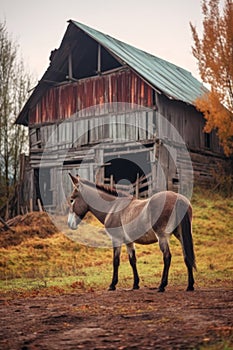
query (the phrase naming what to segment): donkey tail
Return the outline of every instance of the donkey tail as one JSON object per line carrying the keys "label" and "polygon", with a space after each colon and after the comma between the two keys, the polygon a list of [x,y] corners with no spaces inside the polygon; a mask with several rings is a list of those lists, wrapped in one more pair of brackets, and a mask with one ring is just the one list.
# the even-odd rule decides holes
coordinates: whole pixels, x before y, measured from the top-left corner
{"label": "donkey tail", "polygon": [[190,268],[194,268],[196,271],[196,266],[194,249],[192,235],[192,209],[190,205],[189,206],[181,201],[178,201],[178,212],[177,210],[178,215],[178,219],[180,223],[181,232],[180,233],[180,240],[181,240],[184,257],[186,263]]}

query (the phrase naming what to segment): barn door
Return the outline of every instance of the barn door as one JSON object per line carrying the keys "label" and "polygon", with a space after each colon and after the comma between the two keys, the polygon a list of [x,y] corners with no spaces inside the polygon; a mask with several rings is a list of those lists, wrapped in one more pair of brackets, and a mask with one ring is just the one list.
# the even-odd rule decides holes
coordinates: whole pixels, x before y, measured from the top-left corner
{"label": "barn door", "polygon": [[177,161],[177,152],[176,148],[170,145],[163,143],[162,143],[159,148],[159,157],[157,173],[157,186],[160,191],[165,190],[174,190],[174,189],[177,184],[177,169],[176,165]]}
{"label": "barn door", "polygon": [[34,179],[35,183],[34,184],[35,188],[36,202],[35,204],[37,204],[37,200],[39,199],[44,207],[53,205],[53,199],[51,185],[51,177],[50,168],[37,168],[35,169],[34,170]]}

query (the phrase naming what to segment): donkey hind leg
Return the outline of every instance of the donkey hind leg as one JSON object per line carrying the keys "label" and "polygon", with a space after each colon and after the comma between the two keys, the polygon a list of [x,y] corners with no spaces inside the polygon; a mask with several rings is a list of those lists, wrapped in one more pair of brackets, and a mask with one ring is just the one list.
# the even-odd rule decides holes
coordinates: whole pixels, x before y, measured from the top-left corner
{"label": "donkey hind leg", "polygon": [[137,262],[136,255],[134,245],[134,243],[130,243],[126,245],[127,247],[128,257],[129,255],[129,261],[133,271],[134,282],[133,285],[133,289],[139,289],[139,276],[137,271],[136,260]]}
{"label": "donkey hind leg", "polygon": [[163,254],[163,258],[164,266],[161,281],[161,283],[158,289],[158,292],[164,292],[166,287],[168,283],[168,278],[169,270],[171,262],[171,253],[170,251],[168,242],[166,237],[164,236],[165,237],[160,237],[158,238],[160,250],[161,250]]}
{"label": "donkey hind leg", "polygon": [[118,273],[120,262],[121,246],[117,247],[114,247],[113,250],[113,272],[112,281],[110,285],[108,290],[110,291],[114,291],[118,282]]}
{"label": "donkey hind leg", "polygon": [[187,267],[188,273],[188,286],[186,290],[187,291],[194,291],[194,282],[195,284],[193,274],[193,267],[190,265],[189,260],[188,262],[186,258],[184,260]]}
{"label": "donkey hind leg", "polygon": [[182,238],[182,230],[181,225],[179,225],[174,232],[175,237],[180,241],[182,248],[184,257],[184,261],[187,268],[188,274],[188,285],[186,291],[194,291],[194,282],[195,284],[193,273],[193,266],[190,262],[188,258],[186,256],[185,249],[184,251],[184,246]]}

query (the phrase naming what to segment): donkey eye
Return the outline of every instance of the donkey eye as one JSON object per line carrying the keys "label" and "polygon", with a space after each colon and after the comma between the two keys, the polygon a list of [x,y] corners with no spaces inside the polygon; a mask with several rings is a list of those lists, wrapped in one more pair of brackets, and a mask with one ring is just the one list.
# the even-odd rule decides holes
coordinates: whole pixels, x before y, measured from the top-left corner
{"label": "donkey eye", "polygon": [[74,203],[74,199],[70,199],[70,203],[73,204]]}

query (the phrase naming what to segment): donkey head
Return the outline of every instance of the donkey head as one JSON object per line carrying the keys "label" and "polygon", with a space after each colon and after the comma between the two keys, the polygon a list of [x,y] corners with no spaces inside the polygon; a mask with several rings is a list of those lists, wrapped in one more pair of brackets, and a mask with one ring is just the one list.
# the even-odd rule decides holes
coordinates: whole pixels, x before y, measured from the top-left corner
{"label": "donkey head", "polygon": [[73,191],[70,197],[70,208],[68,218],[68,225],[71,229],[75,230],[78,226],[81,221],[84,217],[88,210],[88,206],[84,200],[82,194],[82,189],[83,185],[81,181],[80,176],[73,176],[73,175],[69,173],[73,186]]}

